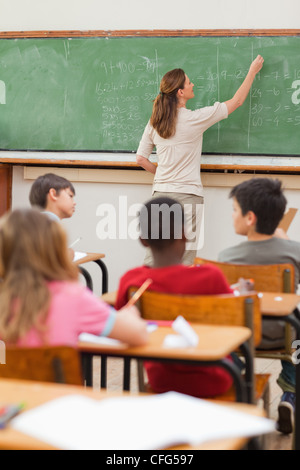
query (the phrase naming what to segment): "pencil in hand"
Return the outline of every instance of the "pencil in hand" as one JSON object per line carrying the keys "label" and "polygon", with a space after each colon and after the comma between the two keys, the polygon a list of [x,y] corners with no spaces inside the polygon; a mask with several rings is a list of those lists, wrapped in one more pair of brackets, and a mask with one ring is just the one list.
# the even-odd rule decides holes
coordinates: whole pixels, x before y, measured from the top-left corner
{"label": "pencil in hand", "polygon": [[71,248],[76,244],[82,239],[82,237],[78,237],[74,242],[69,245],[69,248]]}
{"label": "pencil in hand", "polygon": [[134,305],[145,291],[152,283],[153,282],[152,279],[147,279],[135,293],[127,303],[124,308],[126,307],[130,307]]}

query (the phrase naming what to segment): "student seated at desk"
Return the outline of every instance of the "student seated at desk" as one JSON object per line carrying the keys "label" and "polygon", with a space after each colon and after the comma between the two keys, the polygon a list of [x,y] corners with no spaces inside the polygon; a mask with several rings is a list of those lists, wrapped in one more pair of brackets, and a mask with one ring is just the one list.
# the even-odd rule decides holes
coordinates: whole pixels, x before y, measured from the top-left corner
{"label": "student seated at desk", "polygon": [[44,345],[77,345],[79,334],[83,332],[114,338],[132,345],[144,345],[147,341],[147,331],[146,322],[140,318],[139,312],[135,307],[125,308],[119,313],[94,295],[91,291],[78,282],[78,269],[70,259],[68,254],[66,234],[61,224],[43,215],[40,211],[34,209],[16,210],[0,219],[0,277],[2,281],[0,285],[0,339],[9,344],[32,347]]}
{"label": "student seated at desk", "polygon": [[38,177],[34,182],[30,190],[29,199],[32,206],[36,206],[43,209],[44,213],[55,220],[59,221],[65,218],[70,218],[74,213],[76,204],[74,200],[75,193],[75,189],[72,183],[68,180],[55,174],[49,173]]}
{"label": "student seated at desk", "polygon": [[[234,187],[231,191],[229,197],[233,198],[233,223],[236,234],[247,236],[247,240],[235,246],[223,250],[219,255],[219,261],[240,264],[251,264],[260,265],[290,263],[295,266],[295,291],[297,290],[300,274],[300,242],[289,240],[286,234],[281,230],[276,230],[284,214],[287,202],[282,190],[280,181],[267,178],[253,178]],[[284,392],[278,409],[279,415],[278,430],[288,434],[293,431],[293,414],[295,406],[295,368],[293,364],[287,361],[282,361],[282,370],[277,382]],[[283,322],[275,321],[263,321],[263,339],[259,349],[270,349],[284,346],[285,327]]]}
{"label": "student seated at desk", "polygon": [[[139,287],[147,278],[151,278],[153,282],[148,289],[166,293],[197,295],[202,295],[224,294],[232,292],[223,274],[219,269],[209,265],[197,266],[187,266],[182,264],[182,258],[185,251],[184,218],[182,205],[173,199],[165,197],[159,197],[151,200],[142,207],[140,215],[141,241],[145,247],[150,247],[154,261],[153,267],[143,266],[135,268],[127,272],[120,280],[116,303],[116,308],[120,309],[125,305],[128,299],[128,291],[131,286]],[[171,390],[199,397],[211,397],[226,392],[232,384],[232,379],[224,369],[215,366],[207,367],[176,365],[154,362],[144,362],[150,385],[155,392],[159,393]]]}
{"label": "student seated at desk", "polygon": [[[72,183],[65,178],[55,174],[49,173],[39,176],[34,182],[30,190],[29,199],[32,207],[40,208],[47,216],[59,222],[63,219],[72,217],[75,211],[76,204],[74,200],[75,194],[75,189]],[[70,246],[69,251],[71,259],[74,260],[75,252]]]}

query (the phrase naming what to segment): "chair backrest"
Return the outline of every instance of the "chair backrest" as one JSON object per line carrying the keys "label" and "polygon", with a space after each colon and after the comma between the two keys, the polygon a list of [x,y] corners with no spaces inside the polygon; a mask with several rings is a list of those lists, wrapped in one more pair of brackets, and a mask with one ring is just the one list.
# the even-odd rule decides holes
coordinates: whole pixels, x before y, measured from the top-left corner
{"label": "chair backrest", "polygon": [[[234,326],[247,326],[253,331],[253,345],[256,346],[261,342],[261,319],[260,302],[256,293],[245,295],[236,296],[232,294],[216,295],[207,296],[205,295],[189,295],[167,294],[148,290],[143,293],[137,304],[143,318],[147,320],[175,320],[180,314],[189,322],[208,324]],[[129,291],[130,296],[137,288],[132,286]]]}
{"label": "chair backrest", "polygon": [[254,287],[256,291],[271,292],[280,292],[293,293],[295,289],[295,269],[293,265],[287,263],[283,264],[261,265],[247,265],[243,264],[225,263],[196,257],[194,261],[195,265],[207,264],[208,263],[220,268],[224,274],[230,285],[237,283],[239,278],[252,279],[254,280]]}
{"label": "chair backrest", "polygon": [[289,227],[293,220],[298,210],[299,209],[293,208],[289,208],[287,212],[284,215],[278,226],[278,228],[282,228],[283,230],[287,232],[289,228]]}
{"label": "chair backrest", "polygon": [[61,383],[76,385],[83,385],[81,366],[79,353],[77,349],[67,346],[48,346],[32,348],[22,347],[12,347],[8,346],[6,349],[6,359],[5,364],[0,365],[0,378],[8,378],[30,380]]}

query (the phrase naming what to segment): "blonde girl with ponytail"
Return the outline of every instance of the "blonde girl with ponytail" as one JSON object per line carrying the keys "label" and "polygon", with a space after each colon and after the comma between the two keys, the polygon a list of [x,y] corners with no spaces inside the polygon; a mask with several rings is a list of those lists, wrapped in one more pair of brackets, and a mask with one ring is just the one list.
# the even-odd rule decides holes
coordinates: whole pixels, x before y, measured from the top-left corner
{"label": "blonde girl with ponytail", "polygon": [[8,345],[35,347],[45,345],[77,345],[79,334],[84,332],[118,339],[132,345],[141,345],[147,342],[147,331],[146,322],[140,318],[138,310],[134,306],[117,311],[98,298],[86,287],[78,282],[78,269],[72,261],[68,249],[66,233],[60,223],[35,209],[14,210],[0,219],[0,339]]}

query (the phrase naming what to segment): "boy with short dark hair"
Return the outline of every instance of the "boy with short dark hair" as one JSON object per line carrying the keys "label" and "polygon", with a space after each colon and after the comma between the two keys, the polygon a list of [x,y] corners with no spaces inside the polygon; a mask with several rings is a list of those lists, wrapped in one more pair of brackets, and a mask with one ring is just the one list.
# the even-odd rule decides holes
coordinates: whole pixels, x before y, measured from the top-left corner
{"label": "boy with short dark hair", "polygon": [[54,219],[59,220],[70,217],[74,214],[76,204],[74,200],[75,193],[75,189],[72,183],[67,179],[52,173],[48,173],[37,178],[34,182],[30,190],[29,199],[32,206],[37,206],[43,209],[45,213]]}
{"label": "boy with short dark hair", "polygon": [[[234,187],[231,191],[229,197],[233,199],[233,223],[236,234],[247,236],[247,240],[235,246],[223,250],[219,255],[219,261],[240,264],[262,264],[260,265],[291,263],[295,268],[295,292],[299,283],[300,269],[300,243],[288,239],[288,237],[277,230],[278,225],[284,214],[287,202],[282,190],[280,181],[267,178],[253,178]],[[278,409],[279,413],[278,430],[284,433],[290,433],[293,429],[293,425],[295,402],[295,370],[294,365],[286,361],[282,361],[282,370],[277,382],[284,392]],[[282,347],[284,343],[284,323],[277,321],[263,321],[263,338],[260,348],[267,349]]]}
{"label": "boy with short dark hair", "polygon": [[[161,197],[149,200],[142,208],[140,214],[140,224],[141,230],[140,241],[146,247],[150,247],[154,262],[153,267],[142,266],[129,270],[120,280],[116,304],[118,310],[128,302],[128,291],[131,286],[140,287],[146,279],[151,278],[153,282],[150,286],[149,290],[173,294],[200,295],[228,294],[232,292],[222,272],[217,268],[211,265],[195,266],[187,266],[182,264],[183,255],[185,251],[184,218],[183,209],[180,203],[168,197]],[[159,393],[172,390],[199,397],[210,397],[224,393],[230,388],[232,381],[228,373],[219,367],[203,367],[176,365],[148,361],[144,363],[150,385],[155,392]]]}

